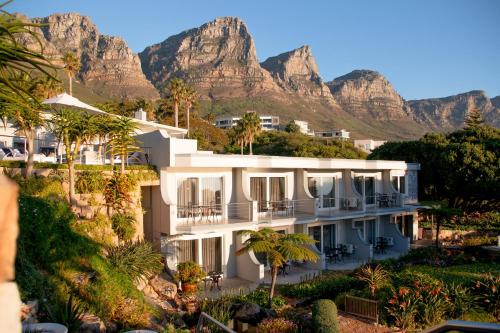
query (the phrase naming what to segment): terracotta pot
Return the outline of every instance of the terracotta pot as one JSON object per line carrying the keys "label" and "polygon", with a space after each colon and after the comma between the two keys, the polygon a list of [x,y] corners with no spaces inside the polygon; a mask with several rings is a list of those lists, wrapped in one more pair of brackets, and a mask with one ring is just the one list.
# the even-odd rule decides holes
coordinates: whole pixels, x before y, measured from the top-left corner
{"label": "terracotta pot", "polygon": [[182,290],[183,292],[188,294],[192,294],[197,292],[198,288],[197,284],[193,283],[183,283],[182,286]]}

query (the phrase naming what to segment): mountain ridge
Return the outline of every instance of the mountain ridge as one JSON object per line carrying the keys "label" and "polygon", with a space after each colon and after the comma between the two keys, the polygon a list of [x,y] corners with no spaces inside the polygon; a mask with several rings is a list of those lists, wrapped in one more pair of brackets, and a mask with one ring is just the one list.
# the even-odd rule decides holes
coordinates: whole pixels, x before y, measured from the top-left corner
{"label": "mountain ridge", "polygon": [[59,59],[63,53],[69,51],[75,52],[82,62],[82,67],[77,77],[81,82],[82,88],[86,87],[102,96],[108,95],[113,98],[130,98],[143,97],[154,100],[164,93],[164,86],[172,77],[180,77],[197,90],[202,101],[201,113],[214,112],[218,114],[237,114],[250,109],[279,116],[284,121],[295,119],[304,119],[309,121],[314,129],[346,128],[352,132],[354,137],[366,136],[381,139],[414,139],[429,130],[446,131],[461,128],[466,113],[473,107],[479,107],[484,114],[486,120],[499,127],[500,96],[490,99],[482,92],[473,91],[446,97],[406,101],[380,72],[369,70],[356,70],[326,82],[321,77],[312,50],[307,44],[268,58],[259,63],[254,41],[244,21],[236,17],[221,17],[194,28],[188,29],[149,46],[137,54],[132,52],[123,38],[100,34],[96,26],[89,17],[74,13],[54,14],[44,18],[35,18],[31,21],[47,24],[39,30],[43,38],[46,54]]}

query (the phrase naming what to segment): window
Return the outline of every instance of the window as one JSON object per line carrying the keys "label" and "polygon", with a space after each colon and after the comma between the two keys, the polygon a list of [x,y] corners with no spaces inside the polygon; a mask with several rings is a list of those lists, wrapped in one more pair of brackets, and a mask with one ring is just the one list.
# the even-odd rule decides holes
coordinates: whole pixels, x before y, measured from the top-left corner
{"label": "window", "polygon": [[188,214],[190,208],[198,206],[219,206],[223,204],[223,177],[190,177],[188,178],[184,178],[178,179],[177,188],[177,195],[178,217],[181,218]]}
{"label": "window", "polygon": [[366,204],[370,205],[371,204],[375,204],[375,177],[371,176],[355,176],[354,179],[354,186],[357,192],[365,197]]}
{"label": "window", "polygon": [[312,227],[308,228],[309,236],[316,241],[315,245],[320,252],[322,249],[321,230],[321,226],[314,226],[316,227]]}
{"label": "window", "polygon": [[361,236],[364,240],[365,235],[364,228],[364,221],[355,221],[355,228],[359,229],[361,234]]}
{"label": "window", "polygon": [[197,251],[196,246],[196,240],[181,240],[177,241],[177,246],[175,250],[177,255],[177,262],[180,263],[189,261],[193,261],[196,262],[196,255]]}
{"label": "window", "polygon": [[320,204],[320,208],[327,208],[336,206],[335,194],[336,190],[335,185],[337,178],[329,176],[331,177],[308,177],[308,186],[310,194],[314,197],[319,199]]}
{"label": "window", "polygon": [[400,193],[405,193],[406,189],[405,188],[405,176],[392,176],[391,179],[392,184],[394,188],[395,189]]}
{"label": "window", "polygon": [[222,271],[222,241],[221,237],[215,237],[213,238],[206,238],[202,239],[202,259],[204,271],[208,273],[214,271],[218,272]]}
{"label": "window", "polygon": [[286,196],[286,177],[250,177],[250,193],[252,200],[259,201],[259,207],[263,207],[269,201],[276,202],[285,200]]}
{"label": "window", "polygon": [[336,247],[336,225],[334,224],[329,224],[331,225],[327,225],[323,226],[323,245],[324,247],[323,252],[324,252],[328,249],[326,248],[332,249]]}

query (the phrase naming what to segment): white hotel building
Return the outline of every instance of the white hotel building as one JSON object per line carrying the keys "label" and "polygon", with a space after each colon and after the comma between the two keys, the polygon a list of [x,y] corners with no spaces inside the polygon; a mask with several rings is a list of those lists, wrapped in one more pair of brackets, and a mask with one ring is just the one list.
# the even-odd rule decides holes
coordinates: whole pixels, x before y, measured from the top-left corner
{"label": "white hotel building", "polygon": [[[196,140],[171,138],[165,131],[154,131],[137,136],[139,140],[152,149],[151,162],[157,166],[160,174],[160,186],[143,187],[144,237],[166,252],[170,267],[174,269],[176,263],[191,260],[196,261],[208,271],[214,270],[223,271],[226,277],[238,277],[257,282],[264,278],[265,258],[258,258],[252,253],[240,256],[234,254],[242,243],[238,230],[269,228],[286,233],[306,233],[318,241],[316,248],[320,254],[342,245],[350,249],[351,255],[361,262],[374,258],[377,241],[381,236],[386,239],[391,252],[397,255],[407,252],[417,233],[417,173],[420,165],[396,161],[359,160],[214,154],[208,151],[198,151]],[[321,259],[310,268],[320,269],[325,267],[325,257],[321,255]]]}
{"label": "white hotel building", "polygon": [[[420,165],[396,161],[389,161],[234,155],[225,155],[197,150],[197,140],[182,139],[186,130],[145,121],[144,112],[137,112],[135,121],[138,125],[137,138],[148,151],[148,162],[156,166],[160,176],[159,181],[141,187],[142,222],[138,221],[145,238],[166,253],[169,266],[175,269],[175,264],[189,260],[197,261],[206,271],[223,271],[226,277],[238,277],[251,281],[260,281],[264,278],[265,258],[253,254],[235,255],[242,243],[242,238],[236,233],[240,230],[270,228],[285,233],[306,233],[317,241],[315,249],[322,255],[341,245],[348,250],[348,255],[359,262],[374,259],[376,246],[380,238],[387,240],[388,250],[397,255],[407,252],[417,233],[417,173]],[[84,164],[107,163],[105,159],[96,159],[96,145],[88,145],[81,152],[79,162]],[[12,147],[15,142],[25,140],[9,127],[0,136],[5,138],[4,147]],[[311,268],[322,269],[326,267],[325,255],[317,263],[310,263]],[[59,99],[71,104],[80,103],[67,95],[59,95]],[[35,152],[43,153],[45,138],[37,143]],[[37,129],[37,137],[50,136],[46,129]],[[56,147],[52,137],[48,147]],[[104,113],[95,108],[94,113]]]}

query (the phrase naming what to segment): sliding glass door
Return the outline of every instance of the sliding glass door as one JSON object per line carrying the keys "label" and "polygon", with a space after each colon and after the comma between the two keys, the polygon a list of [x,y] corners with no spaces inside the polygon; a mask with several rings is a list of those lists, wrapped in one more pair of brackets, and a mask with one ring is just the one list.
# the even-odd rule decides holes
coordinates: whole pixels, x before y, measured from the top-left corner
{"label": "sliding glass door", "polygon": [[309,236],[316,241],[315,245],[320,252],[322,251],[322,247],[321,230],[321,226],[316,226],[314,227],[310,227],[308,228]]}
{"label": "sliding glass door", "polygon": [[258,201],[259,211],[265,211],[270,206],[267,202],[280,202],[286,199],[286,177],[250,177],[250,194],[253,201]]}
{"label": "sliding glass door", "polygon": [[222,237],[214,237],[212,238],[206,238],[202,239],[202,259],[203,267],[206,273],[213,272],[222,272]]}
{"label": "sliding glass door", "polygon": [[375,177],[371,176],[355,176],[354,179],[354,186],[357,192],[363,196],[367,205],[371,205],[375,204]]}

